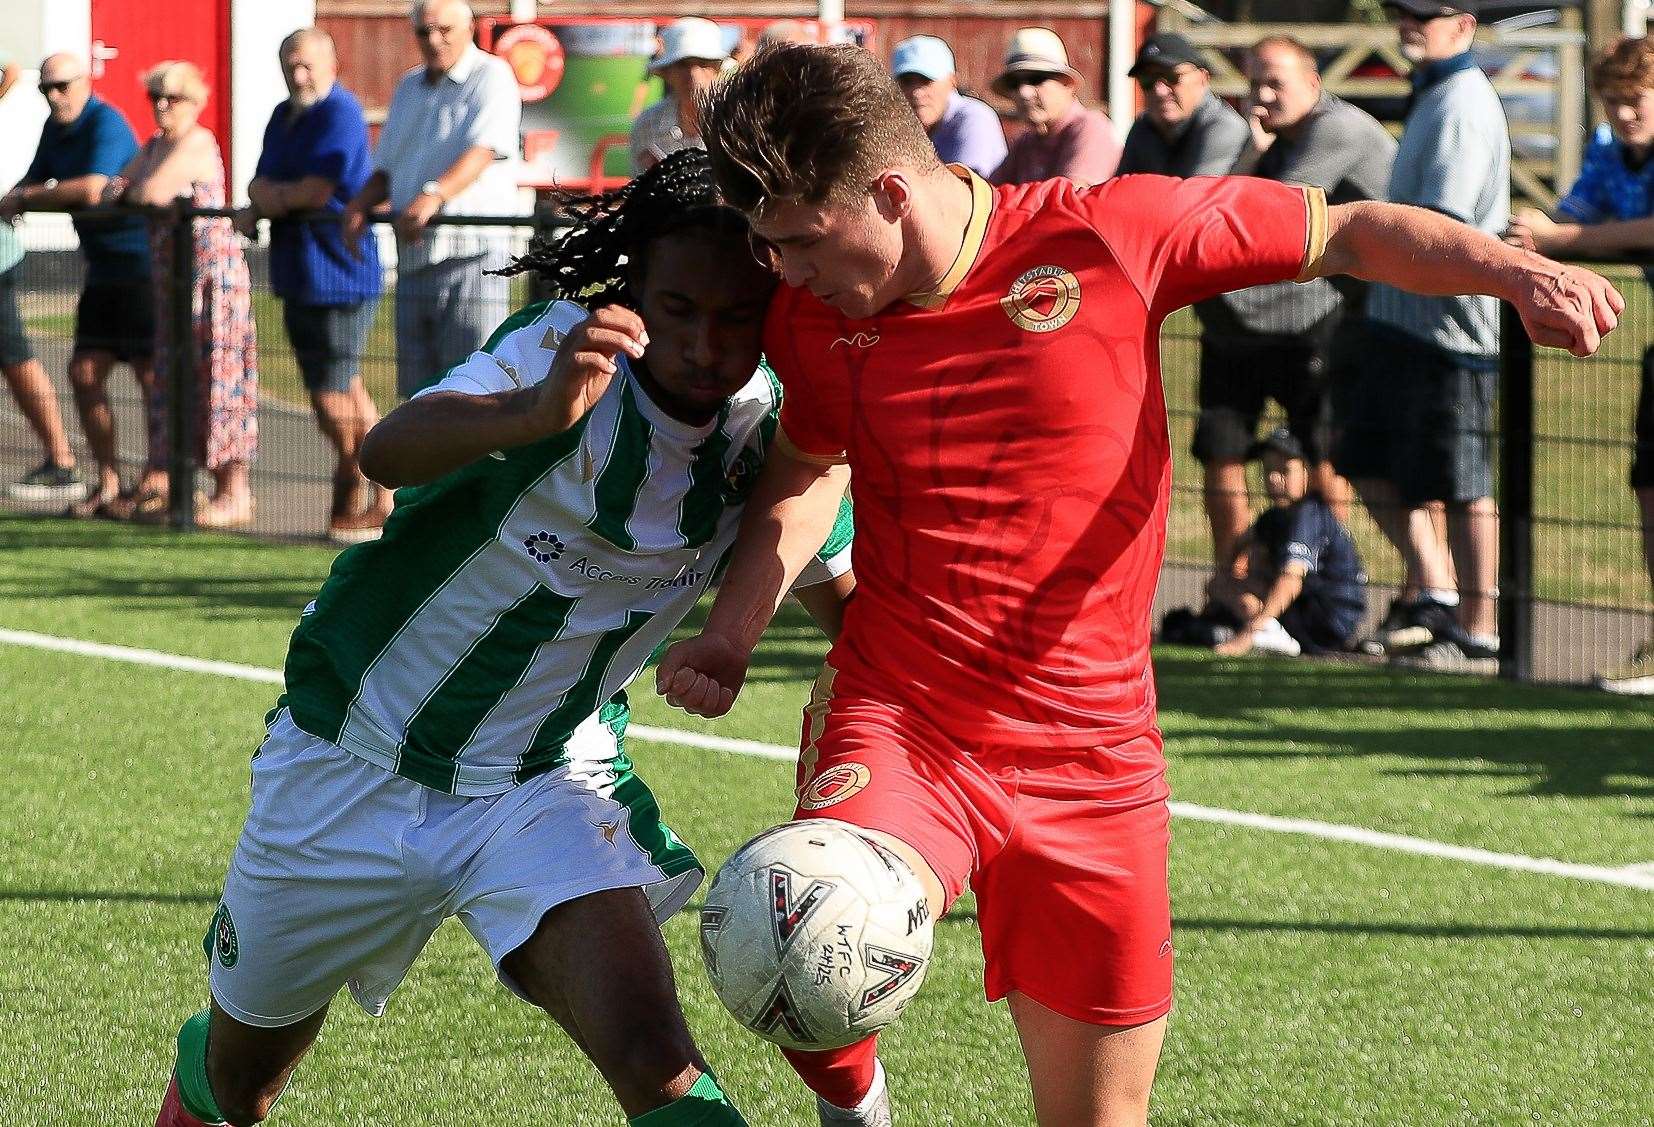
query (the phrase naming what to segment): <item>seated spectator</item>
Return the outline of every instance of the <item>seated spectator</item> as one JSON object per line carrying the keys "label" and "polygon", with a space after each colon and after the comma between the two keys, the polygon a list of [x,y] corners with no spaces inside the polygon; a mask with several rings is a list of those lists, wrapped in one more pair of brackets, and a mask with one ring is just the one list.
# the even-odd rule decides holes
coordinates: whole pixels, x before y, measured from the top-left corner
{"label": "seated spectator", "polygon": [[1011,184],[1066,177],[1083,186],[1102,182],[1113,175],[1122,149],[1107,115],[1081,105],[1077,91],[1082,75],[1069,65],[1065,46],[1055,32],[1045,27],[1024,27],[1015,32],[1005,56],[1003,71],[990,86],[993,92],[1012,101],[1018,118],[1027,128],[1010,144],[1008,155],[991,177],[995,184]]}
{"label": "seated spectator", "polygon": [[[366,125],[359,101],[337,81],[337,62],[333,39],[323,30],[306,27],[284,39],[278,53],[290,95],[271,115],[254,179],[247,188],[251,204],[238,215],[238,227],[252,237],[259,217],[271,218],[270,285],[282,302],[284,325],[320,429],[337,453],[327,534],[337,544],[376,539],[391,508],[390,492],[367,482],[357,463],[362,440],[378,419],[378,411],[360,378],[360,363],[383,286],[376,239],[363,239],[360,258],[347,251],[338,223],[295,220],[293,214],[323,210],[339,215],[373,172]],[[365,490],[373,495],[364,509],[358,500]]]}
{"label": "seated spectator", "polygon": [[[166,451],[171,353],[177,347],[192,349],[196,391],[195,456],[214,479],[212,495],[195,517],[201,527],[224,528],[251,524],[254,509],[248,470],[257,450],[257,363],[249,272],[230,218],[194,220],[192,247],[176,247],[173,221],[164,217],[151,224],[150,241],[157,308],[167,308],[174,255],[192,256],[192,339],[174,341],[169,317],[157,318],[155,345],[156,369],[162,376],[150,404],[151,479],[165,480],[155,459]],[[193,63],[168,60],[143,75],[158,131],[105,189],[105,200],[161,207],[182,200],[197,208],[224,208],[226,195],[224,165],[216,139],[198,120],[209,92],[199,69]],[[154,486],[110,504],[111,516],[159,518],[169,506],[166,487]]]}
{"label": "seated spectator", "polygon": [[898,43],[892,57],[892,72],[944,163],[959,163],[985,177],[990,176],[1006,158],[1007,147],[998,115],[988,104],[959,92],[954,56],[946,42],[934,36],[918,35]]}
{"label": "seated spectator", "polygon": [[700,133],[697,97],[719,78],[729,58],[721,28],[710,20],[691,16],[677,20],[662,30],[662,52],[649,64],[649,72],[661,78],[666,90],[665,96],[639,114],[631,129],[630,148],[634,172],[641,173],[671,152],[686,148],[704,148]]}
{"label": "seated spectator", "polygon": [[1318,493],[1309,490],[1309,470],[1303,447],[1290,431],[1282,427],[1257,443],[1251,453],[1262,461],[1265,485],[1272,506],[1237,541],[1232,558],[1207,587],[1208,603],[1199,616],[1175,611],[1167,615],[1162,640],[1212,645],[1219,654],[1236,655],[1254,650],[1292,655],[1342,651],[1350,647],[1366,609],[1365,574],[1350,534]]}
{"label": "seated spectator", "polygon": [[[1519,209],[1505,237],[1509,242],[1553,256],[1576,254],[1611,254],[1654,249],[1654,111],[1654,44],[1647,38],[1623,38],[1594,64],[1590,80],[1610,120],[1598,128],[1585,156],[1579,177],[1557,206],[1558,221],[1529,206]],[[1635,449],[1629,480],[1640,509],[1644,563],[1654,584],[1654,345],[1643,352],[1639,395],[1635,418]],[[1640,645],[1625,664],[1599,672],[1595,680],[1598,688],[1625,695],[1654,695],[1654,639]]]}

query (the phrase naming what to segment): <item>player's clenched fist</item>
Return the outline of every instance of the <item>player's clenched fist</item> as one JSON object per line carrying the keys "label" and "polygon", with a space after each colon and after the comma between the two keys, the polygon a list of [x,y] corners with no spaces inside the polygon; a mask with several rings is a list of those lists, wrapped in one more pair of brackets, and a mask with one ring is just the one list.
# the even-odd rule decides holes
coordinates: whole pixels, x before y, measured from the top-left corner
{"label": "player's clenched fist", "polygon": [[559,346],[546,380],[539,385],[535,413],[545,434],[556,434],[570,429],[592,409],[607,389],[618,369],[616,356],[623,354],[635,359],[643,357],[649,339],[639,314],[619,305],[603,306],[574,327]]}
{"label": "player's clenched fist", "polygon": [[1536,271],[1530,285],[1514,299],[1515,306],[1532,340],[1537,344],[1563,349],[1581,358],[1595,353],[1603,336],[1613,329],[1625,305],[1624,299],[1606,279],[1590,270],[1547,262],[1548,270]]}
{"label": "player's clenched fist", "polygon": [[729,711],[744,682],[751,653],[719,635],[703,634],[675,643],[665,651],[657,671],[657,691],[670,704],[695,715],[714,719]]}

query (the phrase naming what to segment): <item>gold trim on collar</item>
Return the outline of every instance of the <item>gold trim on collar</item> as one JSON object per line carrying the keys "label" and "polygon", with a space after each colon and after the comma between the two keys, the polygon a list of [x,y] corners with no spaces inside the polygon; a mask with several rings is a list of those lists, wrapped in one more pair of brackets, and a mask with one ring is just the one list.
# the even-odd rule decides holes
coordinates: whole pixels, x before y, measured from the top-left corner
{"label": "gold trim on collar", "polygon": [[905,295],[903,300],[922,309],[933,310],[942,308],[952,293],[962,282],[981,250],[993,204],[993,192],[989,184],[973,171],[960,164],[948,164],[948,170],[969,184],[972,194],[972,211],[959,252],[935,289]]}

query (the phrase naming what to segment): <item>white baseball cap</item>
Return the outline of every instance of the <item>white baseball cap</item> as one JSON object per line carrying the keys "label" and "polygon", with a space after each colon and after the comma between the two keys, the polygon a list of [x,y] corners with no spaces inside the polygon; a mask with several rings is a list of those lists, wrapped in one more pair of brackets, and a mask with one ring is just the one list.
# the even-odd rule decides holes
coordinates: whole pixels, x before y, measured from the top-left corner
{"label": "white baseball cap", "polygon": [[662,51],[649,65],[649,73],[654,74],[675,63],[688,59],[694,59],[721,62],[729,58],[723,31],[716,23],[704,18],[689,16],[677,20],[661,30]]}

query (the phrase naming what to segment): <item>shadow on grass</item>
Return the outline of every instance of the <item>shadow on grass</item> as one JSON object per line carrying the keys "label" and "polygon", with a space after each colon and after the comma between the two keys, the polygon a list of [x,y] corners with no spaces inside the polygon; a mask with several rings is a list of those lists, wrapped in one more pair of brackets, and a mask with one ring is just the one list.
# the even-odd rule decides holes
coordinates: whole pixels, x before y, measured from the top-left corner
{"label": "shadow on grass", "polygon": [[[1177,757],[1246,763],[1286,758],[1371,756],[1414,761],[1387,769],[1395,777],[1497,776],[1510,780],[1507,797],[1553,796],[1654,798],[1654,709],[1647,704],[1583,691],[1520,685],[1451,675],[1413,674],[1328,662],[1225,661],[1194,651],[1166,648],[1155,655],[1161,708],[1172,712],[1169,740]],[[1178,749],[1179,740],[1202,741],[1206,746]]]}
{"label": "shadow on grass", "polygon": [[123,903],[165,905],[184,904],[216,905],[219,900],[218,894],[177,892],[110,890],[15,889],[0,887],[0,903],[70,903],[91,902],[117,904]]}
{"label": "shadow on grass", "polygon": [[[79,521],[0,515],[0,597],[43,602],[80,598],[97,600],[115,610],[152,609],[164,605],[220,618],[258,617],[271,610],[299,612],[321,585],[313,575],[291,575],[292,556],[254,541],[203,534],[181,534],[165,529],[102,521]],[[25,570],[9,564],[8,553],[58,552]]]}

